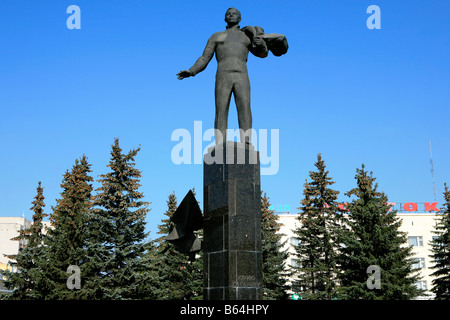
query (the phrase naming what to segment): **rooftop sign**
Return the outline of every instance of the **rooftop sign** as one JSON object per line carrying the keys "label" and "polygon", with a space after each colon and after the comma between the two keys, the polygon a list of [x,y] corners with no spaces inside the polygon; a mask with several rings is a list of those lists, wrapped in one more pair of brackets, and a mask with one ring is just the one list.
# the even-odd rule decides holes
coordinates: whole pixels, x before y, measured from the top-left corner
{"label": "rooftop sign", "polygon": [[408,213],[416,212],[420,212],[437,213],[441,210],[438,209],[438,202],[431,202],[419,203],[413,202],[399,203],[391,202],[387,204],[392,205],[391,210],[396,210],[399,212],[410,212]]}
{"label": "rooftop sign", "polygon": [[[426,202],[422,203],[410,202],[401,203],[391,202],[387,202],[391,207],[390,211],[395,210],[399,213],[439,213],[440,211],[438,208],[438,202]],[[271,205],[268,210],[273,210],[278,213],[290,213],[290,207],[287,203],[282,205]],[[347,202],[338,204],[339,209],[346,210]]]}
{"label": "rooftop sign", "polygon": [[[439,211],[438,207],[438,202],[427,202],[423,203],[409,202],[404,203],[388,202],[388,205],[391,205],[390,211],[396,210],[399,213],[425,213],[423,212],[430,213],[438,213]],[[338,204],[339,209],[346,210],[347,202]]]}

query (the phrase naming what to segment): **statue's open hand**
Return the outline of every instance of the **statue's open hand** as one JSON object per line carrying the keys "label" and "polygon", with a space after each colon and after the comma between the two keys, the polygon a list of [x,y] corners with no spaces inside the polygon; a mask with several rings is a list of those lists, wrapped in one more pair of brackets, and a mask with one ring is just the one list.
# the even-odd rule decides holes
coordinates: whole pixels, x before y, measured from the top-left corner
{"label": "statue's open hand", "polygon": [[192,71],[188,70],[182,70],[184,71],[180,71],[177,75],[178,80],[181,80],[185,78],[193,76],[192,75]]}

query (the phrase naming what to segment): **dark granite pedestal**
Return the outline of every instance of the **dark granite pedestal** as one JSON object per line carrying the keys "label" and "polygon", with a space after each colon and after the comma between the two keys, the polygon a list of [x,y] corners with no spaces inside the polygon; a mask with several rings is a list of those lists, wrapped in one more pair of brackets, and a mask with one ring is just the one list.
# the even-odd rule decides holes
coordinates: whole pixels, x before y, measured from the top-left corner
{"label": "dark granite pedestal", "polygon": [[260,179],[260,171],[259,154],[252,145],[228,141],[227,143],[210,148],[204,158],[204,238],[203,242],[204,262],[204,299],[211,300],[255,300],[262,299],[262,263],[261,240]]}

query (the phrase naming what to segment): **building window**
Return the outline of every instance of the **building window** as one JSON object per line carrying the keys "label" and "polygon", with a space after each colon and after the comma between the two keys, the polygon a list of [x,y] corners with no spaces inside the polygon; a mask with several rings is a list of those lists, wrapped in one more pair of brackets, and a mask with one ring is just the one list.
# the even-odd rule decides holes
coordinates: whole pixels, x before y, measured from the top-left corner
{"label": "building window", "polygon": [[414,263],[412,264],[412,268],[414,269],[418,269],[425,268],[425,258],[414,258],[412,259]]}
{"label": "building window", "polygon": [[440,237],[438,236],[432,236],[432,240],[431,245],[435,245],[442,246],[442,242],[440,241]]}
{"label": "building window", "polygon": [[409,246],[423,246],[423,237],[421,236],[412,236],[408,237]]}
{"label": "building window", "polygon": [[420,281],[419,281],[415,283],[416,287],[419,289],[427,290],[427,282],[424,280]]}

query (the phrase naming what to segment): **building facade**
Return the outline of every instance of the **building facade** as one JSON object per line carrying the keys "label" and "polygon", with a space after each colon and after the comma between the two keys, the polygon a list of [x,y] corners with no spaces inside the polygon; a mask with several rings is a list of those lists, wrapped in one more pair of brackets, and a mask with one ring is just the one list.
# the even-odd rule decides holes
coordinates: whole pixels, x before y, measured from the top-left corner
{"label": "building facade", "polygon": [[[425,294],[417,299],[433,299],[434,295],[430,292],[433,278],[430,274],[434,272],[430,267],[432,266],[431,251],[431,242],[434,236],[433,232],[436,223],[436,219],[440,216],[434,211],[431,212],[405,211],[397,213],[402,222],[400,231],[405,232],[408,240],[405,244],[413,247],[413,258],[415,262],[412,268],[419,269],[421,278],[416,284],[419,288],[426,290]],[[288,266],[294,266],[295,262],[294,255],[295,251],[293,246],[297,244],[296,236],[293,231],[299,226],[298,214],[280,213],[278,222],[281,223],[280,233],[283,234],[282,242],[286,243],[283,249],[289,253],[289,257],[287,263]],[[383,282],[381,273],[381,284]]]}
{"label": "building facade", "polygon": [[26,242],[22,240],[20,241],[10,240],[19,235],[19,230],[23,230],[30,227],[31,222],[25,218],[21,217],[0,217],[0,292],[8,292],[4,285],[5,278],[4,273],[5,270],[14,271],[8,263],[11,260],[6,256],[17,254],[20,248],[26,247]]}
{"label": "building facade", "polygon": [[[19,231],[29,228],[31,225],[31,221],[23,217],[0,217],[0,292],[6,292],[6,288],[4,286],[4,270],[16,272],[9,263],[11,259],[8,258],[9,255],[14,255],[18,253],[20,248],[23,248],[27,245],[26,240],[22,240],[18,241],[13,239],[19,235]],[[50,226],[50,222],[43,220],[44,234],[46,229]]]}
{"label": "building facade", "polygon": [[19,230],[23,230],[29,228],[31,224],[29,220],[23,217],[0,217],[0,263],[4,264],[8,264],[9,258],[8,260],[7,255],[13,255],[18,253],[19,249],[25,247],[26,245],[25,241],[15,241],[10,239],[19,236]]}

